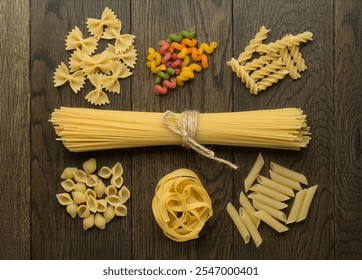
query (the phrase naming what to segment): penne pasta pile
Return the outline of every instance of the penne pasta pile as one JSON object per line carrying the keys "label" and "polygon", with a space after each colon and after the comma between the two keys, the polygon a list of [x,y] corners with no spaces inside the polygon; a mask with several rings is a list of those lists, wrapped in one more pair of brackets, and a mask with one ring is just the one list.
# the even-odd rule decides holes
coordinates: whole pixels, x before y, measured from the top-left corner
{"label": "penne pasta pile", "polygon": [[[74,218],[78,215],[83,221],[83,229],[86,230],[93,227],[94,225],[100,229],[105,229],[107,223],[111,221],[116,216],[127,216],[127,207],[124,205],[130,197],[130,192],[128,188],[123,185],[123,166],[118,162],[111,168],[104,166],[98,171],[98,176],[94,173],[97,168],[96,160],[92,158],[83,163],[83,170],[73,167],[66,167],[61,175],[62,180],[61,185],[65,192],[56,195],[58,201],[61,205],[66,206],[66,211]],[[110,184],[105,185],[103,180],[110,179]]]}
{"label": "penne pasta pile", "polygon": [[[259,153],[257,158],[247,177],[245,178],[244,183],[245,192],[241,191],[239,199],[240,207],[238,212],[232,204],[228,203],[226,209],[237,228],[245,243],[249,243],[251,237],[258,248],[262,242],[262,238],[258,229],[261,221],[271,227],[279,233],[285,232],[290,229],[285,225],[305,220],[308,214],[312,200],[318,187],[317,184],[308,188],[302,188],[302,185],[309,185],[306,177],[302,174],[272,162],[270,164],[271,169],[269,170],[270,178],[264,177],[260,173],[265,163],[261,154]],[[283,212],[291,205],[288,216]],[[293,203],[286,203],[292,199],[290,198],[294,198]],[[250,191],[250,195],[245,195]]]}

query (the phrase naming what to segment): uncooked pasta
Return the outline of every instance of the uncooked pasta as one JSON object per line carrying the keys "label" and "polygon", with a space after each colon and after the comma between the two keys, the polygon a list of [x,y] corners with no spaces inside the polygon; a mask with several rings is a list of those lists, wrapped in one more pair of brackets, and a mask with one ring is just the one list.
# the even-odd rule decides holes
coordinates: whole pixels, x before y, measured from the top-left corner
{"label": "uncooked pasta", "polygon": [[227,164],[236,169],[236,165],[216,157],[214,152],[203,146],[204,144],[268,148],[298,150],[307,146],[310,140],[309,128],[307,124],[306,117],[301,109],[293,108],[220,113],[199,113],[195,111],[186,111],[181,114],[176,114],[172,112],[158,113],[126,111],[119,111],[61,107],[52,113],[50,121],[53,125],[57,135],[57,140],[62,141],[65,147],[72,152],[80,152],[135,147],[173,145],[181,145],[193,149],[204,156]]}

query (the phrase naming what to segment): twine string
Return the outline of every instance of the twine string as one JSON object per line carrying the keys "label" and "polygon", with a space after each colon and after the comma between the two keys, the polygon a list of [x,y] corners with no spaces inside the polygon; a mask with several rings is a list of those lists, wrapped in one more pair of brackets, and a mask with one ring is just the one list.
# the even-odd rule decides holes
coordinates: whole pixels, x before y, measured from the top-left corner
{"label": "twine string", "polygon": [[[188,111],[184,111],[183,114],[182,124],[177,117],[175,113],[171,111],[166,111],[163,115],[162,120],[165,125],[169,129],[174,133],[180,136],[182,140],[182,146],[188,148],[192,149],[203,156],[216,161],[230,166],[231,168],[235,169],[239,168],[236,165],[227,160],[216,157],[213,151],[198,143],[195,138],[197,132],[198,118],[198,111],[192,110]],[[167,119],[168,117],[172,118],[176,125],[176,126],[172,125]]]}

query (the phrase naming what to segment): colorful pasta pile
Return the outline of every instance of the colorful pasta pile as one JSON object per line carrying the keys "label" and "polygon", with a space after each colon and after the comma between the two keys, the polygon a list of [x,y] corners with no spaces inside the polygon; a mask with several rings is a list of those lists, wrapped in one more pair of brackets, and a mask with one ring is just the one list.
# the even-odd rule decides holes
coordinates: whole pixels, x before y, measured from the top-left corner
{"label": "colorful pasta pile", "polygon": [[163,177],[157,184],[154,197],[152,203],[152,208],[155,220],[161,228],[166,236],[171,239],[178,242],[182,242],[198,238],[200,233],[206,222],[213,214],[211,200],[208,194],[197,175],[189,169],[178,169]]}
{"label": "colorful pasta pile", "polygon": [[[110,102],[108,97],[105,91],[112,93],[120,94],[121,90],[119,79],[128,77],[132,74],[131,69],[135,66],[137,58],[137,53],[133,44],[135,36],[130,34],[121,34],[122,25],[121,22],[110,8],[106,7],[102,14],[101,19],[88,18],[86,23],[91,36],[85,38],[80,29],[76,27],[70,32],[66,39],[66,50],[72,51],[68,66],[63,62],[57,67],[54,73],[54,86],[58,87],[68,83],[74,93],[78,93],[83,87],[87,79],[95,88],[87,94],[85,99],[93,105],[104,105]],[[100,39],[112,41],[115,44],[108,44],[106,49],[96,54]]]}
{"label": "colorful pasta pile", "polygon": [[217,46],[217,42],[211,42],[210,44],[202,43],[197,47],[198,42],[195,37],[195,30],[191,29],[190,31],[184,30],[181,31],[177,34],[172,33],[168,35],[167,39],[159,41],[159,48],[157,52],[153,47],[148,49],[147,63],[146,64],[150,69],[152,73],[156,74],[154,93],[157,95],[162,95],[167,94],[168,89],[173,89],[177,86],[183,86],[184,82],[194,78],[195,72],[199,72],[208,67],[208,58],[207,54],[211,54]]}
{"label": "colorful pasta pile", "polygon": [[[94,226],[94,225],[100,229],[105,229],[107,223],[111,221],[116,216],[127,216],[127,208],[125,204],[130,197],[130,192],[128,188],[123,185],[123,166],[118,162],[111,168],[104,166],[98,172],[98,176],[94,173],[97,168],[96,160],[92,158],[83,163],[83,170],[73,167],[66,167],[61,175],[62,180],[61,185],[65,192],[57,194],[56,196],[60,204],[66,206],[66,211],[74,218],[78,215],[83,221],[83,228],[86,230]],[[110,184],[106,184],[102,181],[110,179]]]}
{"label": "colorful pasta pile", "polygon": [[[250,93],[255,94],[266,89],[276,83],[287,75],[288,75],[293,79],[297,79],[301,77],[300,72],[301,72],[307,69],[305,62],[299,50],[299,44],[312,40],[313,34],[309,31],[296,35],[287,35],[279,40],[264,45],[263,42],[267,37],[269,30],[262,26],[259,31],[246,47],[244,51],[240,53],[238,59],[232,58],[227,63],[246,86],[246,87],[250,89]],[[255,53],[258,53],[259,57],[249,61]]]}
{"label": "colorful pasta pile", "polygon": [[[246,244],[250,242],[250,236],[253,240],[257,248],[262,244],[262,238],[258,229],[261,220],[279,233],[288,231],[286,224],[303,221],[307,217],[310,206],[318,186],[316,185],[303,189],[301,184],[306,185],[308,184],[306,177],[302,174],[284,167],[273,162],[270,163],[271,170],[269,170],[270,178],[265,177],[259,174],[264,165],[263,156],[259,154],[252,168],[244,182],[245,186],[245,192],[240,193],[239,201],[241,206],[238,213],[234,206],[229,202],[226,209],[236,226]],[[292,205],[288,216],[282,211]],[[294,198],[293,203],[288,204],[285,202],[292,198]],[[248,191],[253,191],[246,197]],[[256,180],[258,183],[253,185]]]}

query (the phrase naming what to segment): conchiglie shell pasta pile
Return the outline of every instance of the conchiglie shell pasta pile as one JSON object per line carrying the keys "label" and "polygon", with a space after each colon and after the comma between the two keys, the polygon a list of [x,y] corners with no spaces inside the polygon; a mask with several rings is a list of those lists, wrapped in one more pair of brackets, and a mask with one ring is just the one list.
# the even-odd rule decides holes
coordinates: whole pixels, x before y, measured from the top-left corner
{"label": "conchiglie shell pasta pile", "polygon": [[[97,164],[95,159],[91,158],[83,163],[83,169],[79,169],[75,167],[66,167],[61,175],[62,180],[61,185],[64,191],[56,195],[59,203],[67,208],[66,210],[73,219],[77,216],[83,219],[83,229],[86,230],[95,226],[101,229],[105,229],[107,223],[117,216],[127,216],[127,208],[125,204],[130,197],[130,192],[128,188],[123,185],[123,167],[119,161],[111,168],[104,166],[99,169],[98,173],[95,173],[97,169]],[[110,180],[110,184],[105,184]]]}

